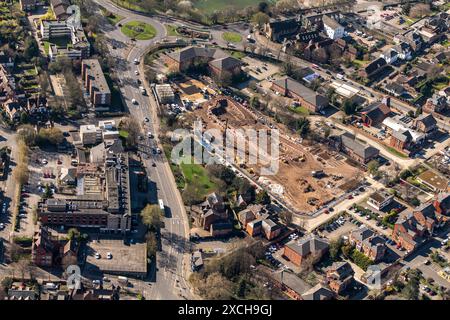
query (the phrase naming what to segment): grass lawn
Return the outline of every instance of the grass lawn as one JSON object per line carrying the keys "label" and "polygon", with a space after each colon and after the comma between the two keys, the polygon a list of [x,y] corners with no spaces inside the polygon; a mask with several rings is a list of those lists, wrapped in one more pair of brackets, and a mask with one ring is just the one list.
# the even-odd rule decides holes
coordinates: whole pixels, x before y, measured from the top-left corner
{"label": "grass lawn", "polygon": [[413,24],[419,20],[420,19],[415,18],[411,18],[407,16],[403,16],[403,18],[404,18],[407,25],[409,26]]}
{"label": "grass lawn", "polygon": [[392,147],[388,146],[384,146],[386,150],[393,154],[393,155],[397,156],[401,158],[407,159],[408,157],[408,156]]}
{"label": "grass lawn", "polygon": [[223,10],[227,8],[238,9],[242,9],[248,6],[257,6],[260,0],[230,0],[226,1],[222,0],[197,0],[193,6],[198,9],[204,13],[211,13],[215,11],[219,11]]}
{"label": "grass lawn", "polygon": [[179,34],[176,29],[177,27],[173,25],[165,25],[165,27],[167,31],[167,35],[170,36],[178,36]]}
{"label": "grass lawn", "polygon": [[308,115],[310,114],[308,109],[306,107],[302,106],[298,106],[296,107],[293,106],[289,107],[290,110],[296,113],[304,115]]}
{"label": "grass lawn", "polygon": [[240,34],[233,32],[224,32],[222,36],[224,40],[233,43],[237,43],[242,41],[242,36]]}
{"label": "grass lawn", "polygon": [[215,190],[217,186],[209,179],[208,174],[205,168],[199,164],[189,164],[181,163],[180,165],[186,184],[194,185],[198,193],[201,197],[205,196]]}
{"label": "grass lawn", "polygon": [[353,60],[352,61],[352,62],[355,66],[360,68],[366,65],[369,61],[360,60],[356,59],[355,59]]}
{"label": "grass lawn", "polygon": [[151,25],[142,22],[136,21],[131,21],[122,26],[121,31],[127,36],[131,38],[134,38],[138,40],[148,40],[153,38],[156,36],[156,32],[155,28]]}
{"label": "grass lawn", "polygon": [[231,56],[237,59],[241,60],[246,56],[245,53],[238,51],[232,51],[231,54]]}

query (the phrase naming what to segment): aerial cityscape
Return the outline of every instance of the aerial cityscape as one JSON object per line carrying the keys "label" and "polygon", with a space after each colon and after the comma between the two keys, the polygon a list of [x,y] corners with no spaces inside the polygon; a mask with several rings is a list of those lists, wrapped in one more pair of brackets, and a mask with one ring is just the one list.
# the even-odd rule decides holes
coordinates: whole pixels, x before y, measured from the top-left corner
{"label": "aerial cityscape", "polygon": [[[441,0],[0,0],[0,300],[174,300],[199,301],[388,300],[450,300],[450,2]],[[214,310],[190,309],[187,303],[178,313],[211,316]],[[273,310],[254,305],[253,314],[269,316]]]}

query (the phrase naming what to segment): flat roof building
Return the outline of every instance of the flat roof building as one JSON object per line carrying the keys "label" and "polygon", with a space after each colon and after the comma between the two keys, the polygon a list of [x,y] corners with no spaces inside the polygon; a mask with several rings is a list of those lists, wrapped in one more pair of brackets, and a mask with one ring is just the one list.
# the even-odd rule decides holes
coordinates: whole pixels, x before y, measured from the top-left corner
{"label": "flat roof building", "polygon": [[94,104],[96,111],[105,111],[109,110],[109,106],[111,102],[111,92],[98,60],[96,59],[86,59],[82,61],[82,77],[84,86],[88,92],[90,97],[91,102]]}

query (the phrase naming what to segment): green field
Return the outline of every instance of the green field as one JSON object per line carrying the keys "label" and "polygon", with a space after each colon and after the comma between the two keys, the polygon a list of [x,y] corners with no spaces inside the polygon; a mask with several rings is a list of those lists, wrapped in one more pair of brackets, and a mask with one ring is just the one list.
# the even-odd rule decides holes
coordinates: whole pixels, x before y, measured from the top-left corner
{"label": "green field", "polygon": [[211,181],[205,168],[198,164],[189,164],[181,163],[180,165],[183,175],[185,179],[186,185],[194,185],[199,195],[202,197],[214,191],[216,187],[215,183]]}
{"label": "green field", "polygon": [[135,38],[137,40],[148,40],[154,38],[156,35],[156,31],[154,27],[149,24],[144,23],[139,21],[130,21],[121,27],[121,31],[127,36],[131,38]]}
{"label": "green field", "polygon": [[226,1],[220,0],[197,0],[194,5],[194,7],[205,13],[211,13],[217,11],[223,10],[228,8],[237,9],[242,9],[248,6],[257,6],[260,0],[230,0]]}
{"label": "green field", "polygon": [[222,35],[222,37],[225,41],[233,43],[238,43],[242,41],[242,37],[240,34],[233,32],[224,32]]}

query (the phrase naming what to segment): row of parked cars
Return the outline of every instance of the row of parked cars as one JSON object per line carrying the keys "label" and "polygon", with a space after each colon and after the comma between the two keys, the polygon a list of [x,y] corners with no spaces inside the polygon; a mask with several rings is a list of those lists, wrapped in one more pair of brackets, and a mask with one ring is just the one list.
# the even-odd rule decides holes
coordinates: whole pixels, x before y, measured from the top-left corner
{"label": "row of parked cars", "polygon": [[342,216],[340,216],[337,220],[332,223],[325,228],[327,230],[325,231],[331,232],[336,230],[340,228],[341,226],[345,224],[346,220],[347,219]]}

